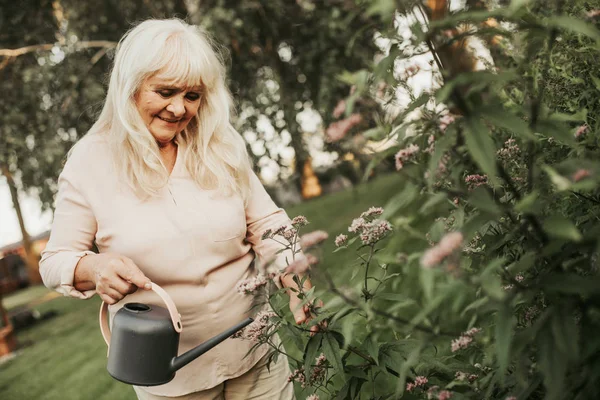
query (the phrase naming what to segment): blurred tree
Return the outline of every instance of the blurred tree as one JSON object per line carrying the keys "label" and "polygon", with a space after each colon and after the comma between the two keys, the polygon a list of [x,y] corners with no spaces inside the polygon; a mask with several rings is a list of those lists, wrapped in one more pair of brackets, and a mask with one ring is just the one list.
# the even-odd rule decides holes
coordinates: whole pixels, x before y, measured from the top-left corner
{"label": "blurred tree", "polygon": [[[377,29],[381,25],[377,17],[369,17],[357,2],[344,0],[318,1],[309,0],[287,1],[278,0],[241,2],[222,0],[213,0],[201,3],[198,9],[191,9],[190,20],[206,28],[217,40],[229,48],[231,59],[230,86],[242,111],[238,123],[238,128],[243,134],[246,130],[255,142],[253,154],[257,162],[265,156],[282,164],[280,150],[282,145],[291,145],[295,153],[293,168],[297,184],[301,182],[300,176],[309,157],[298,114],[314,112],[327,124],[332,120],[331,112],[340,99],[348,96],[349,86],[338,78],[346,71],[358,70],[371,64],[377,51],[374,40]],[[261,121],[266,116],[279,134],[261,127]]]}

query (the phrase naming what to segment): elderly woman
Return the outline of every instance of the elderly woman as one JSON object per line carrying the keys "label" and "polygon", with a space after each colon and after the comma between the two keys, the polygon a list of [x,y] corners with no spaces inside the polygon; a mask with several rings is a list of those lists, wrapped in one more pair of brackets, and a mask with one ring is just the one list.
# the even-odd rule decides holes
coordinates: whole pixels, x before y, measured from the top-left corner
{"label": "elderly woman", "polygon": [[[236,293],[235,284],[256,274],[253,259],[272,260],[283,269],[286,254],[275,255],[279,248],[275,241],[261,241],[262,232],[291,223],[286,213],[275,205],[252,170],[243,140],[230,123],[231,98],[225,84],[224,66],[204,33],[180,20],[147,20],[129,31],[119,43],[103,110],[88,134],[74,146],[61,174],[51,237],[42,257],[40,269],[45,284],[68,296],[86,299],[97,293],[110,307],[111,317],[126,302],[160,304],[159,298],[149,289],[151,281],[163,287],[173,299],[182,317],[183,329],[179,351],[184,352],[247,317],[253,299]],[[254,343],[237,339],[228,339],[179,371],[173,381],[159,386],[134,388],[139,399],[293,399],[293,388],[287,380],[289,368],[285,357],[266,368],[267,348],[263,347],[245,356]],[[290,305],[299,324],[310,317],[291,290]],[[287,287],[294,285],[292,276],[282,275],[277,283]],[[95,241],[100,254],[90,251]]]}

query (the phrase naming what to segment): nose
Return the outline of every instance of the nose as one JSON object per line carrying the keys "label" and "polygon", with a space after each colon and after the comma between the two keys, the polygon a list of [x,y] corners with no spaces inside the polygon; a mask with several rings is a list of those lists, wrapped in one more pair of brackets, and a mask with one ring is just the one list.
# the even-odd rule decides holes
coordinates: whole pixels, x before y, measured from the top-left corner
{"label": "nose", "polygon": [[185,105],[184,100],[182,96],[173,96],[169,105],[165,108],[176,117],[178,118],[183,116],[185,113]]}

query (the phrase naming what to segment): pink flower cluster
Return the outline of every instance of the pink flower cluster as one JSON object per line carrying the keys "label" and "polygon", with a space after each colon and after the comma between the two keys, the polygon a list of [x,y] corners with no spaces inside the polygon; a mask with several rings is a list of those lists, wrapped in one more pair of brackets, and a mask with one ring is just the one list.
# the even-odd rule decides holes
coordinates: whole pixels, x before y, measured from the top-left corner
{"label": "pink flower cluster", "polygon": [[574,182],[578,182],[582,180],[587,177],[591,176],[591,172],[589,170],[585,169],[579,169],[573,174],[572,179]]}
{"label": "pink flower cluster", "polygon": [[317,231],[310,232],[301,236],[300,240],[301,248],[306,249],[313,247],[327,239],[329,237],[328,233],[322,230],[315,230]]}
{"label": "pink flower cluster", "polygon": [[445,114],[447,115],[442,116],[439,121],[439,128],[441,132],[445,132],[445,131],[450,124],[451,124],[455,121],[455,117],[449,114]]}
{"label": "pink flower cluster", "polygon": [[337,103],[337,104],[332,113],[332,116],[336,119],[337,119],[342,116],[346,109],[346,101],[343,99]]}
{"label": "pink flower cluster", "polygon": [[473,340],[473,336],[481,332],[481,328],[471,328],[471,329],[463,333],[459,338],[452,340],[451,345],[451,349],[453,353],[461,349],[467,348],[471,344]]}
{"label": "pink flower cluster", "polygon": [[361,231],[363,229],[366,222],[364,218],[357,218],[352,221],[352,222],[349,228],[348,229],[349,232],[353,233],[357,233]]}
{"label": "pink flower cluster", "polygon": [[589,127],[585,124],[580,126],[579,126],[574,134],[575,138],[579,138],[585,134],[588,128]]}
{"label": "pink flower cluster", "polygon": [[419,152],[420,148],[417,144],[411,144],[406,148],[398,151],[395,156],[396,170],[401,170],[404,166],[404,164],[412,159],[415,154]]}
{"label": "pink flower cluster", "polygon": [[435,136],[433,135],[429,135],[427,143],[428,143],[428,147],[424,150],[424,152],[429,154],[433,154],[435,150]]}
{"label": "pink flower cluster", "polygon": [[471,190],[482,185],[484,185],[488,183],[488,179],[487,175],[471,174],[473,175],[467,175],[465,178],[465,182],[469,188]]}
{"label": "pink flower cluster", "polygon": [[327,364],[326,366],[327,361],[325,356],[322,352],[315,360],[316,363],[311,374],[310,381],[311,384],[317,382],[321,383],[324,379],[327,371]]}
{"label": "pink flower cluster", "polygon": [[285,273],[290,274],[295,274],[300,275],[306,272],[310,267],[319,263],[319,259],[311,253],[307,253],[305,254],[300,254],[297,259],[296,259],[288,266],[284,270]]}
{"label": "pink flower cluster", "polygon": [[292,226],[293,226],[297,229],[304,226],[308,225],[309,223],[306,217],[301,215],[294,217],[291,222]]}
{"label": "pink flower cluster", "polygon": [[422,387],[426,384],[428,383],[428,379],[424,376],[418,376],[414,378],[414,383],[407,383],[406,390],[406,391],[411,392],[415,388]]}
{"label": "pink flower cluster", "polygon": [[311,374],[310,379],[307,379],[305,371],[303,367],[296,369],[288,376],[287,381],[290,382],[297,382],[304,388],[315,383],[321,383],[324,379],[326,374],[327,368],[327,361],[325,356],[322,352],[315,360],[315,365]]}
{"label": "pink flower cluster", "polygon": [[362,213],[360,217],[365,219],[366,220],[375,216],[378,216],[383,214],[384,210],[382,207],[370,207],[367,211]]}
{"label": "pink flower cluster", "polygon": [[343,234],[339,234],[335,239],[335,246],[338,247],[342,246],[346,244],[348,240],[348,236]]}
{"label": "pink flower cluster", "polygon": [[269,319],[277,315],[271,311],[261,311],[254,317],[254,321],[243,329],[235,333],[232,337],[237,338],[259,342],[268,334],[269,328],[273,325]]}
{"label": "pink flower cluster", "polygon": [[263,287],[267,284],[267,280],[265,276],[259,274],[259,275],[249,278],[243,280],[239,282],[236,286],[236,290],[241,294],[245,294],[245,295],[254,293],[259,289]]}
{"label": "pink flower cluster", "polygon": [[304,368],[299,368],[301,369],[295,369],[287,379],[288,382],[297,382],[302,386],[300,387],[305,388],[308,384],[304,370]]}
{"label": "pink flower cluster", "polygon": [[437,245],[425,251],[421,260],[421,265],[426,268],[431,268],[438,265],[446,258],[451,255],[462,246],[464,238],[461,232],[451,232],[444,236]]}
{"label": "pink flower cluster", "polygon": [[375,221],[368,222],[363,225],[362,231],[360,234],[360,239],[364,245],[371,245],[376,243],[381,240],[385,237],[387,233],[392,231],[392,227],[390,223],[385,220],[373,220]]}
{"label": "pink flower cluster", "polygon": [[587,12],[586,13],[586,17],[589,19],[594,19],[600,16],[600,9],[593,9],[595,10],[591,10]]}
{"label": "pink flower cluster", "polygon": [[452,392],[445,390],[440,391],[439,386],[435,385],[437,386],[432,386],[427,392],[427,399],[430,400],[434,399],[441,400],[447,400],[451,398],[452,396]]}
{"label": "pink flower cluster", "polygon": [[478,379],[478,375],[474,374],[469,374],[464,372],[458,371],[455,375],[455,379],[462,382],[467,381],[471,383]]}
{"label": "pink flower cluster", "polygon": [[350,129],[359,124],[363,119],[360,114],[354,113],[347,118],[334,122],[326,129],[326,136],[328,142],[336,142],[340,140],[346,136]]}
{"label": "pink flower cluster", "polygon": [[497,153],[500,158],[507,160],[512,158],[519,154],[520,150],[519,146],[516,143],[514,139],[510,138],[505,142],[504,147],[498,150]]}

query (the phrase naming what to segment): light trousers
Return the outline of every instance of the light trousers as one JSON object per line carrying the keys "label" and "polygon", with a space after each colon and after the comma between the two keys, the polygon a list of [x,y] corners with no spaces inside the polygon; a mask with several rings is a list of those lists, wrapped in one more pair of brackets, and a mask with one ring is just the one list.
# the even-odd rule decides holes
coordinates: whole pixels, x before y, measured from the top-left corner
{"label": "light trousers", "polygon": [[270,370],[267,367],[268,354],[257,362],[257,364],[244,374],[240,376],[226,381],[213,388],[176,397],[164,397],[151,394],[138,387],[134,387],[137,396],[139,400],[164,400],[168,399],[179,400],[291,400],[295,399],[294,395],[293,384],[287,380],[290,373],[287,357],[280,355],[276,363],[271,363]]}

